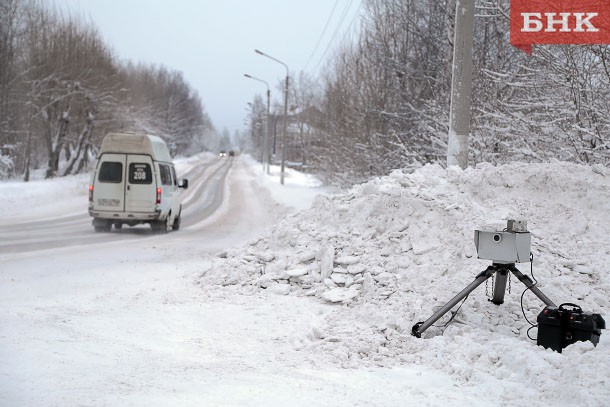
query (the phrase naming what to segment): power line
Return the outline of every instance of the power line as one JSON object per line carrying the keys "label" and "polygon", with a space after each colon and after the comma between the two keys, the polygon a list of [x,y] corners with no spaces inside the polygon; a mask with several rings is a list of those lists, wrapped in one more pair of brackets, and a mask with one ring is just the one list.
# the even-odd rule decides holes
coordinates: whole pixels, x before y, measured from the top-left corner
{"label": "power line", "polygon": [[347,36],[351,31],[351,29],[354,23],[359,15],[359,11],[362,5],[362,0],[360,0],[360,2],[356,10],[350,23],[345,31],[341,41],[342,44],[344,42]]}
{"label": "power line", "polygon": [[335,2],[330,15],[327,20],[324,28],[316,44],[314,49],[311,54],[308,60],[303,69],[304,70],[305,70],[311,61],[321,42],[324,36],[325,35],[335,11],[338,4],[339,0],[335,0]]}
{"label": "power line", "polygon": [[[335,30],[324,52],[320,58],[314,70],[315,73],[319,67],[333,44],[336,37],[347,16],[353,2],[353,0],[350,0],[345,7]],[[361,6],[363,0],[360,0],[359,4],[353,17],[350,23],[347,28],[346,32],[342,38],[342,41],[354,22],[357,16]]]}
{"label": "power line", "polygon": [[324,57],[330,48],[334,41],[337,35],[339,30],[343,24],[343,22],[344,22],[348,12],[351,7],[353,0],[349,0],[349,1],[344,8],[341,16],[333,34],[329,41],[328,45],[327,46],[318,63],[318,66]]}

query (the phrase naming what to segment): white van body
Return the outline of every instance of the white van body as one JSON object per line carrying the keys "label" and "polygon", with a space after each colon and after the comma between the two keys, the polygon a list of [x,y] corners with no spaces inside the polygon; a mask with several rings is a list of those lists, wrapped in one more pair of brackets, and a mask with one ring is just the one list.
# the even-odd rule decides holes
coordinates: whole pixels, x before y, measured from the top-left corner
{"label": "white van body", "polygon": [[113,225],[119,230],[124,224],[132,226],[145,223],[149,223],[154,231],[178,230],[180,226],[181,207],[180,196],[180,188],[188,188],[188,179],[178,182],[174,166],[167,145],[160,137],[142,134],[108,133],[102,142],[89,190],[89,213],[93,218],[93,226],[97,232],[110,231]]}

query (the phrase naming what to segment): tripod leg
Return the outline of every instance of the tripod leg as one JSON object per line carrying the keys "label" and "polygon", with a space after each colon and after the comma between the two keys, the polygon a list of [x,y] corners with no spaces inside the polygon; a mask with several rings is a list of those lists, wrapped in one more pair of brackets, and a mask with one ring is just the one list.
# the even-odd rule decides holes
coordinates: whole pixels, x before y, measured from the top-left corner
{"label": "tripod leg", "polygon": [[515,267],[513,266],[508,268],[512,273],[544,303],[548,306],[556,307],[556,305],[543,293],[536,287],[534,282],[532,281],[530,277],[523,274]]}
{"label": "tripod leg", "polygon": [[427,329],[458,303],[468,295],[481,284],[490,277],[498,270],[494,265],[490,266],[484,271],[478,275],[474,281],[465,288],[446,304],[425,321],[419,322],[412,327],[412,335],[413,335],[419,338],[423,332]]}
{"label": "tripod leg", "polygon": [[508,269],[503,267],[499,267],[495,278],[495,282],[493,292],[492,303],[499,305],[503,303],[504,299],[507,282],[508,276]]}

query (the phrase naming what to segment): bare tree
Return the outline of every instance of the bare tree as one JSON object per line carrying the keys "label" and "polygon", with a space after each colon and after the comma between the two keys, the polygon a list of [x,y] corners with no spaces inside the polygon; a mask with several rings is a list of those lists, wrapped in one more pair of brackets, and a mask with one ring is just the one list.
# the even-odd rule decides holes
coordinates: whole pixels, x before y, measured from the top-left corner
{"label": "bare tree", "polygon": [[81,17],[60,12],[39,0],[3,0],[0,4],[0,146],[10,146],[10,156],[3,155],[2,163],[9,161],[23,171],[25,181],[30,179],[30,169],[44,167],[45,177],[72,174],[86,170],[104,134],[110,131],[143,131],[160,135],[173,145],[176,153],[197,152],[204,148],[205,138],[214,133],[212,124],[204,109],[200,97],[186,82],[181,73],[158,67],[119,63],[109,50],[94,25]]}

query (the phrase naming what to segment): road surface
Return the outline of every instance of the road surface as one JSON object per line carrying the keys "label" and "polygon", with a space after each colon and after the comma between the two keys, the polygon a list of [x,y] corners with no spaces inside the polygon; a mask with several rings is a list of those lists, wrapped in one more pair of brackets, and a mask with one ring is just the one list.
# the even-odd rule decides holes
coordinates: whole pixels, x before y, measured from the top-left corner
{"label": "road surface", "polygon": [[[1,217],[0,222],[0,253],[21,253],[31,251],[122,241],[140,240],[154,235],[149,225],[139,225],[135,227],[126,226],[119,230],[113,228],[112,233],[95,233],[91,223],[92,218],[87,214],[87,202],[85,196],[80,207],[74,210],[68,205],[64,206],[55,204],[57,209],[53,211],[40,213],[36,208],[31,208],[29,217],[25,209],[20,217]],[[178,174],[179,179],[189,179],[189,188],[182,192],[183,212],[181,229],[187,230],[200,229],[198,225],[207,220],[219,210],[228,187],[228,175],[236,161],[235,157],[213,158],[208,157],[191,163],[184,172]],[[68,189],[66,199],[71,197]],[[67,214],[63,208],[70,208]]]}

